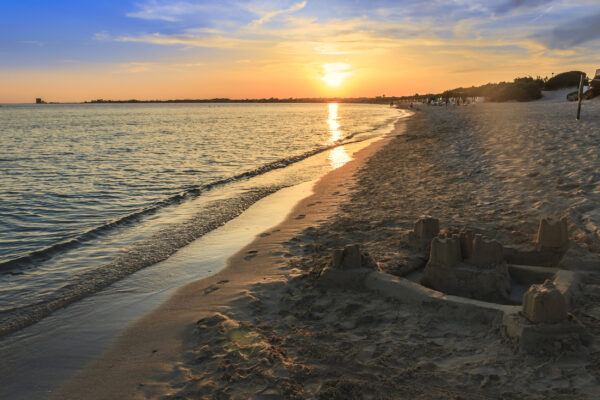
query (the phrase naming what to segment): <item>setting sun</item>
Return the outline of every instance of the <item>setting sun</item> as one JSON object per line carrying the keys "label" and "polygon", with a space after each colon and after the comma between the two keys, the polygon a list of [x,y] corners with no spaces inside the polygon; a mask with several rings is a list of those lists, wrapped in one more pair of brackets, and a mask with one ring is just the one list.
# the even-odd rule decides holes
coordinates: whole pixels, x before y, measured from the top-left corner
{"label": "setting sun", "polygon": [[348,77],[352,75],[351,68],[350,64],[339,62],[334,63],[330,63],[322,65],[323,74],[322,79],[327,85],[336,87],[341,85]]}

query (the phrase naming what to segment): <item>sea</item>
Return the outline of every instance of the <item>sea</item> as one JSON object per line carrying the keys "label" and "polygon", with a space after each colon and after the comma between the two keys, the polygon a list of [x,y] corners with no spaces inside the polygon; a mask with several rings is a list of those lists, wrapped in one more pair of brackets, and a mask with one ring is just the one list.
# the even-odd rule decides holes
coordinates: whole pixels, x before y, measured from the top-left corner
{"label": "sea", "polygon": [[[1,105],[0,111],[0,326],[21,327],[37,321],[52,311],[91,294],[143,268],[164,260],[181,248],[236,217],[258,200],[281,189],[313,180],[351,160],[343,146],[385,135],[391,131],[396,120],[407,115],[406,111],[383,105],[330,103],[308,104],[204,104],[85,104]],[[316,157],[328,151],[328,157]]]}

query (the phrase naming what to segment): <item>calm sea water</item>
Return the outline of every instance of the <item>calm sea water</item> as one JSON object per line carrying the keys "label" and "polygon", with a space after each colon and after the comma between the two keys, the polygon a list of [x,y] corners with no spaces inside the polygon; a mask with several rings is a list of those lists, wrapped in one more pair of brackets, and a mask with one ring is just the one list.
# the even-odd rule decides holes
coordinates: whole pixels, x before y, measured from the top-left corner
{"label": "calm sea water", "polygon": [[279,188],[312,179],[345,161],[343,154],[328,162],[310,162],[311,156],[326,148],[350,141],[361,140],[388,132],[402,112],[385,106],[340,104],[258,104],[254,105],[216,104],[123,104],[119,105],[3,105],[0,109],[0,312],[0,323],[13,320],[14,315],[35,314],[38,306],[56,307],[99,289],[112,281],[165,258],[175,250],[237,215],[254,202]]}

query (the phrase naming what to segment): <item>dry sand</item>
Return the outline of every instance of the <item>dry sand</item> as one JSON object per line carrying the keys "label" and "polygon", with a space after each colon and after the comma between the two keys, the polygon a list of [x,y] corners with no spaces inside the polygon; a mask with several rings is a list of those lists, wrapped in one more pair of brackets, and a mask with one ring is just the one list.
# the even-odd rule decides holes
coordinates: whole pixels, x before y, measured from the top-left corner
{"label": "dry sand", "polygon": [[262,235],[230,260],[228,267],[218,274],[185,287],[162,307],[129,328],[102,358],[84,371],[58,393],[56,398],[262,398],[385,399],[392,398],[447,399],[596,398],[600,390],[600,266],[589,261],[584,267],[591,272],[583,289],[585,297],[570,309],[595,339],[591,346],[534,356],[516,352],[495,321],[485,321],[448,307],[402,304],[365,291],[324,288],[315,283],[314,272],[327,262],[333,249],[357,242],[377,260],[384,271],[399,274],[423,264],[425,255],[402,246],[399,239],[410,229],[415,218],[426,213],[439,218],[444,229],[466,225],[505,244],[519,246],[533,241],[540,215],[567,215],[570,235],[581,254],[594,258],[600,248],[600,105],[587,103],[582,121],[576,122],[565,104],[483,104],[466,107],[428,107],[404,123],[400,121],[394,134],[359,153],[357,159],[325,176],[315,187],[315,194],[300,203],[284,223]]}

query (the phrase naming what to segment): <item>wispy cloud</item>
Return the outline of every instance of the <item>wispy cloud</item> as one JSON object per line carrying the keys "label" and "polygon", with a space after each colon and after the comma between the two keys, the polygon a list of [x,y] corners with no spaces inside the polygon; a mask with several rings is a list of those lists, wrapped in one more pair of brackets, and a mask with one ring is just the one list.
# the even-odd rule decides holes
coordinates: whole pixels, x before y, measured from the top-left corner
{"label": "wispy cloud", "polygon": [[159,45],[182,45],[192,47],[223,48],[234,48],[243,46],[247,46],[254,43],[254,41],[246,39],[242,39],[233,37],[215,36],[204,36],[185,33],[183,34],[166,35],[166,34],[155,33],[150,35],[130,36],[125,36],[117,38],[116,41],[127,42],[147,43]]}
{"label": "wispy cloud", "polygon": [[124,63],[119,65],[119,68],[120,67],[118,72],[139,73],[145,72],[151,69],[156,64],[149,62],[130,62],[128,63]]}
{"label": "wispy cloud", "polygon": [[111,38],[111,37],[107,32],[103,31],[104,32],[98,32],[93,35],[92,39],[95,40],[101,41],[110,40]]}
{"label": "wispy cloud", "polygon": [[503,2],[496,6],[491,9],[497,14],[505,14],[516,10],[531,9],[539,8],[539,7],[550,3],[555,0],[509,0]]}
{"label": "wispy cloud", "polygon": [[35,40],[22,40],[18,42],[20,43],[30,45],[38,46],[41,47],[45,45],[45,43],[41,41]]}
{"label": "wispy cloud", "polygon": [[177,21],[181,16],[197,12],[206,9],[205,5],[181,1],[169,2],[159,2],[155,0],[152,0],[146,3],[138,3],[137,5],[138,11],[127,13],[127,17],[151,20],[160,20],[172,22]]}
{"label": "wispy cloud", "polygon": [[600,40],[600,13],[596,13],[585,17],[570,21],[547,30],[534,34],[532,37],[536,39],[549,49],[566,49],[584,44],[588,42]]}
{"label": "wispy cloud", "polygon": [[288,8],[271,11],[266,12],[257,10],[253,7],[248,7],[248,10],[262,16],[258,19],[253,21],[252,23],[257,25],[261,25],[280,15],[285,14],[290,14],[298,11],[302,9],[306,6],[307,2],[303,1],[304,2],[297,3]]}
{"label": "wispy cloud", "polygon": [[[164,23],[157,23],[157,33],[137,32],[112,37],[103,31],[97,35],[99,40],[107,38],[115,41],[184,47],[192,57],[194,48],[224,48],[229,66],[237,65],[251,58],[253,68],[270,63],[273,67],[278,63],[317,64],[312,67],[316,76],[326,73],[320,70],[323,64],[337,65],[343,61],[359,65],[364,58],[401,59],[400,54],[405,54],[403,64],[447,63],[457,71],[518,69],[528,71],[532,65],[540,66],[566,62],[573,54],[570,48],[600,39],[600,12],[588,17],[580,17],[591,10],[600,11],[592,6],[573,6],[564,1],[540,0],[493,0],[476,2],[469,0],[434,0],[425,3],[419,0],[406,0],[400,3],[390,0],[356,0],[351,3],[340,0],[330,0],[325,10],[314,1],[286,2],[284,6],[274,7],[277,2],[269,0],[223,0],[219,2],[148,0],[128,16],[171,22],[166,29]],[[564,25],[560,21],[570,14],[572,20]],[[537,22],[543,14],[545,20]]]}

